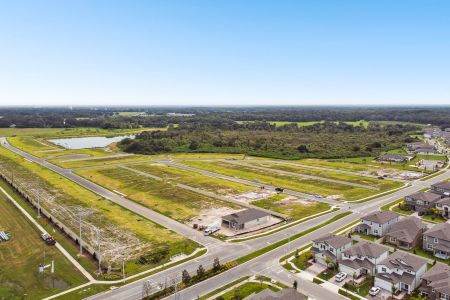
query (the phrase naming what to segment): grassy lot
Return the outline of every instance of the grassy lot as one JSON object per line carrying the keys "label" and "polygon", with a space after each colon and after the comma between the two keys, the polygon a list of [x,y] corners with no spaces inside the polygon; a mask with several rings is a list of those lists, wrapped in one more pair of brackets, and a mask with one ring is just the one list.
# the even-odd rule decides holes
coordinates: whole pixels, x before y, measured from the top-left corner
{"label": "grassy lot", "polygon": [[354,200],[364,198],[379,192],[377,191],[335,183],[325,182],[319,180],[302,178],[295,176],[276,174],[270,174],[266,171],[260,170],[245,166],[228,164],[224,162],[188,161],[184,161],[183,163],[190,166],[230,176],[232,176],[248,180],[277,186],[293,190],[310,194],[317,194],[323,197],[331,196],[339,200]]}
{"label": "grassy lot", "polygon": [[309,168],[300,166],[286,165],[273,163],[257,162],[252,162],[248,164],[259,166],[266,167],[295,173],[322,177],[325,178],[339,180],[359,184],[366,185],[371,187],[378,188],[380,192],[400,187],[402,184],[399,182],[393,182],[395,181],[377,179],[377,178],[364,177],[356,175],[346,174]]}
{"label": "grassy lot", "polygon": [[197,173],[165,165],[154,163],[145,163],[138,165],[131,165],[128,167],[163,178],[167,182],[176,183],[180,183],[212,192],[223,195],[236,194],[256,190],[257,188],[250,186],[218,178],[214,178]]}
{"label": "grassy lot", "polygon": [[[78,222],[72,220],[73,210],[82,209],[91,213],[85,216],[84,220],[89,226],[90,231],[92,226],[101,228],[104,260],[108,260],[108,254],[112,255],[117,247],[123,247],[122,243],[126,243],[128,256],[126,270],[129,275],[149,268],[155,265],[143,265],[137,263],[137,258],[141,255],[146,255],[166,244],[169,248],[169,254],[172,255],[183,252],[188,254],[195,250],[196,244],[161,226],[143,218],[83,188],[77,184],[49,170],[34,163],[27,161],[4,148],[0,148],[0,170],[8,175],[14,172],[14,182],[26,182],[34,187],[38,187],[40,191],[47,194],[45,201],[41,201],[41,207],[52,210],[53,214],[65,221],[66,225],[77,233],[78,227]],[[95,238],[90,236],[91,245]],[[137,251],[134,247],[141,247]]]}
{"label": "grassy lot", "polygon": [[262,283],[249,282],[241,285],[223,294],[222,296],[224,300],[233,300],[237,298],[236,297],[238,294],[240,298],[236,299],[243,299],[248,296],[252,294],[257,293],[256,294],[264,290],[269,288],[273,291],[278,291],[281,289]]}
{"label": "grassy lot", "polygon": [[77,171],[78,174],[109,189],[118,191],[124,194],[130,199],[178,221],[185,222],[194,217],[199,215],[202,209],[225,207],[240,208],[235,205],[196,193],[185,189],[179,188],[168,182],[160,181],[137,174],[129,170],[118,167],[103,167],[105,168],[84,170]]}
{"label": "grassy lot", "polygon": [[[0,209],[1,213],[0,224],[0,230],[8,232],[12,236],[9,242],[0,242],[0,299],[23,299],[25,294],[32,296],[33,299],[39,299],[57,293],[61,291],[81,284],[87,281],[81,273],[58,251],[56,247],[48,246],[44,243],[40,237],[40,232],[19,211],[13,204],[6,200],[6,196],[0,192]],[[46,265],[51,263],[53,259],[55,263],[55,273],[51,274],[49,269],[43,274],[38,274],[38,265],[42,263]]]}
{"label": "grassy lot", "polygon": [[374,169],[379,169],[381,165],[371,162],[376,158],[372,157],[364,157],[360,158],[356,158],[336,159],[305,159],[296,161],[292,161],[298,163],[308,165],[327,168],[341,170],[357,172],[365,172]]}
{"label": "grassy lot", "polygon": [[288,196],[284,194],[278,194],[273,196],[263,199],[251,202],[252,204],[260,207],[278,212],[289,216],[295,219],[299,219],[313,215],[324,211],[330,208],[329,204],[321,202],[309,202],[311,203],[306,205],[303,203],[295,199],[291,200],[290,201]]}

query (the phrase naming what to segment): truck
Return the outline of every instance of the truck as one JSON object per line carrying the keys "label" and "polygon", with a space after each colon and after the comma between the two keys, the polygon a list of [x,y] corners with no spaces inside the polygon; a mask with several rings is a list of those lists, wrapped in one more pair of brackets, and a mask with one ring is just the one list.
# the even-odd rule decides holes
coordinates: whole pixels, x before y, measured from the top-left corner
{"label": "truck", "polygon": [[55,239],[51,236],[49,234],[43,233],[42,235],[41,233],[41,238],[45,241],[47,245],[55,245],[56,243]]}
{"label": "truck", "polygon": [[211,224],[207,226],[206,227],[204,230],[204,235],[206,236],[211,234],[221,229],[221,224],[220,222],[216,222],[216,223]]}

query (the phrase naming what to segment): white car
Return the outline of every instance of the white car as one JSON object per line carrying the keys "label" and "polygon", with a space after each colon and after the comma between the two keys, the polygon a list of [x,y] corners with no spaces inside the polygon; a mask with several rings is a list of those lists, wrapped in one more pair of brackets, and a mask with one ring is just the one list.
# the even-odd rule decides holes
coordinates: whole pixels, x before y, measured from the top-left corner
{"label": "white car", "polygon": [[375,286],[373,287],[369,290],[369,294],[373,296],[375,296],[379,293],[381,289],[378,287]]}
{"label": "white car", "polygon": [[337,282],[341,282],[342,281],[347,277],[347,273],[343,272],[339,272],[336,276],[335,279]]}

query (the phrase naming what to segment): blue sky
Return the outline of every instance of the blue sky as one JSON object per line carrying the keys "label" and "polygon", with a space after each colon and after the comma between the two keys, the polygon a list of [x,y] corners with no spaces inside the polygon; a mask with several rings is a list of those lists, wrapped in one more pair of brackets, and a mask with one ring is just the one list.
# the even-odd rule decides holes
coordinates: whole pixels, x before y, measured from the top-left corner
{"label": "blue sky", "polygon": [[255,105],[365,105],[417,105],[450,104],[450,1],[425,0],[421,1],[349,1],[323,1],[205,0],[101,1],[91,0],[41,1],[0,1],[0,105]]}

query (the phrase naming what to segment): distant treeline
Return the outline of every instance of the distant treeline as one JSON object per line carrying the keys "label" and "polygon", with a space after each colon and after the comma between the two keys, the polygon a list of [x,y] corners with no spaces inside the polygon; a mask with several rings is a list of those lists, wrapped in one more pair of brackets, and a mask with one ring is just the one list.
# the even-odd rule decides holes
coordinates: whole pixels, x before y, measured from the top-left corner
{"label": "distant treeline", "polygon": [[236,153],[259,156],[288,159],[297,159],[310,157],[321,158],[333,158],[371,156],[377,155],[381,152],[402,147],[404,143],[414,141],[410,134],[420,131],[420,127],[407,124],[381,125],[377,123],[370,123],[368,127],[348,125],[344,123],[326,122],[298,128],[295,124],[277,127],[267,122],[256,122],[240,124],[228,119],[213,118],[209,121],[187,122],[166,131],[144,132],[133,139],[124,139],[118,146],[127,152],[145,154],[154,154],[172,152],[207,152]]}
{"label": "distant treeline", "polygon": [[[431,124],[443,128],[450,127],[450,107],[108,107],[40,108],[22,107],[24,108],[0,108],[0,127],[8,127],[13,126],[21,128],[30,127],[38,128],[43,127],[90,127],[113,128],[164,127],[174,124],[182,124],[194,126],[199,123],[223,122],[223,120],[236,121],[277,121],[298,122],[321,121],[356,121],[360,120],[375,121],[392,121]],[[193,114],[191,115],[180,115],[178,114]]]}

